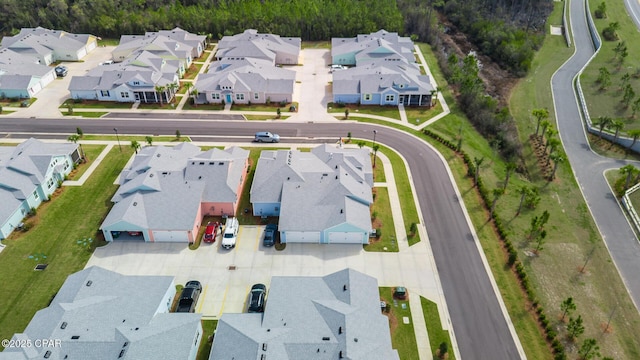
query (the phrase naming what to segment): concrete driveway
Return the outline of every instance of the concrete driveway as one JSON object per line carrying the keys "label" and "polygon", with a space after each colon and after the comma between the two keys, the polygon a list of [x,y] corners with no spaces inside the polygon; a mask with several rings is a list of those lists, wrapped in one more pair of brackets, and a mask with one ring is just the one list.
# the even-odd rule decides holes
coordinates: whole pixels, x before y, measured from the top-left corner
{"label": "concrete driveway", "polygon": [[249,288],[256,283],[262,283],[269,287],[271,276],[322,276],[349,267],[377,278],[380,286],[405,286],[419,294],[434,299],[438,297],[437,283],[431,267],[429,250],[424,241],[400,253],[387,253],[365,252],[360,245],[288,244],[283,252],[261,246],[265,226],[240,226],[236,248],[228,251],[221,248],[219,236],[214,244],[203,244],[196,250],[190,250],[186,244],[170,243],[114,242],[96,250],[86,267],[97,265],[126,275],[166,275],[175,276],[176,284],[184,284],[190,280],[199,280],[203,286],[203,292],[196,308],[203,316],[219,318],[223,312],[239,313],[245,311]]}
{"label": "concrete driveway", "polygon": [[37,101],[27,108],[20,109],[14,115],[22,117],[49,118],[60,117],[61,113],[58,106],[71,96],[68,89],[72,76],[84,76],[92,69],[98,66],[102,62],[111,58],[111,53],[115,47],[113,46],[102,47],[98,46],[79,62],[63,62],[59,65],[65,65],[68,69],[68,73],[66,77],[56,79],[35,95]]}
{"label": "concrete driveway", "polygon": [[332,101],[332,89],[331,85],[332,77],[329,71],[329,65],[331,62],[330,50],[326,49],[303,49],[301,52],[302,66],[294,66],[286,68],[296,71],[296,83],[294,87],[293,101],[297,101],[300,105],[297,113],[291,116],[287,121],[335,121],[336,119],[327,113],[327,104]]}

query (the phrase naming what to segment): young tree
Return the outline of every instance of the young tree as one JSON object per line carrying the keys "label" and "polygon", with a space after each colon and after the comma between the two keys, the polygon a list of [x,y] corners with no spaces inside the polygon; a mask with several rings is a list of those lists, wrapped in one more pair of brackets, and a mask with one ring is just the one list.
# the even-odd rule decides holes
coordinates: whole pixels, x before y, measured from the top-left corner
{"label": "young tree", "polygon": [[563,301],[560,306],[561,312],[562,310],[562,315],[561,320],[564,320],[565,316],[570,315],[575,309],[576,311],[576,305],[572,297],[569,297]]}
{"label": "young tree", "polygon": [[281,118],[281,108],[278,107],[276,111],[276,118],[279,119]]}
{"label": "young tree", "polygon": [[599,138],[602,139],[602,135],[604,128],[608,126],[612,121],[612,118],[611,118],[607,116],[601,116],[594,120],[593,125],[597,126],[599,129]]}
{"label": "young tree", "polygon": [[539,203],[541,199],[540,197],[538,188],[531,188],[531,191],[527,193],[526,197],[525,198],[525,205],[529,208],[534,209]]}
{"label": "young tree", "polygon": [[511,173],[517,168],[517,164],[515,162],[511,162],[511,161],[506,164],[506,169],[505,180],[503,186],[503,190],[506,190],[507,187],[510,179]]}
{"label": "young tree", "polygon": [[624,92],[623,97],[621,102],[626,106],[624,107],[628,107],[630,103],[636,95],[635,91],[634,91],[632,86],[628,83],[624,88]]}
{"label": "young tree", "polygon": [[162,96],[164,95],[162,94],[165,90],[165,87],[160,85],[156,85],[154,88],[156,92],[160,104],[162,107],[163,101]]}
{"label": "young tree", "polygon": [[600,349],[595,339],[589,338],[590,339],[585,339],[583,343],[578,352],[581,360],[589,360],[600,356],[599,349]]}
{"label": "young tree", "polygon": [[525,185],[521,185],[518,189],[518,193],[521,195],[518,208],[516,215],[519,215],[523,206],[526,195],[531,192],[531,188],[529,186]]}
{"label": "young tree", "polygon": [[610,73],[606,67],[601,67],[599,70],[599,75],[596,81],[596,82],[600,84],[600,90],[603,90],[608,88],[611,84],[611,77]]}
{"label": "young tree", "polygon": [[617,43],[613,50],[614,52],[614,59],[619,59],[619,58],[626,47],[626,45],[624,41],[622,41]]}
{"label": "young tree", "polygon": [[545,239],[547,235],[547,231],[546,230],[542,230],[539,234],[536,240],[536,247],[534,250],[534,251],[537,255],[543,248],[544,243],[546,243]]}
{"label": "young tree", "polygon": [[[631,149],[635,144],[640,136],[640,130],[636,129],[634,130],[629,130],[627,133],[628,135],[632,137],[633,140],[631,144],[629,145],[628,150],[632,150]],[[640,101],[640,98],[639,99]]]}
{"label": "young tree", "polygon": [[596,18],[601,19],[605,18],[607,17],[606,10],[606,5],[604,1],[596,8],[595,14]]}
{"label": "young tree", "polygon": [[148,146],[152,146],[153,141],[153,137],[151,136],[147,136],[146,135],[145,140],[148,145]]}
{"label": "young tree", "polygon": [[640,172],[640,170],[634,166],[630,164],[628,164],[622,167],[621,167],[619,171],[621,175],[626,175],[624,190],[626,191],[630,187],[630,183],[632,178],[633,177]]}
{"label": "young tree", "polygon": [[548,157],[554,162],[554,166],[552,172],[550,176],[549,181],[552,181],[555,177],[559,164],[565,161],[566,160],[565,156],[559,153],[555,152]]}
{"label": "young tree", "polygon": [[540,125],[542,121],[548,118],[549,114],[548,109],[544,108],[538,108],[540,109],[535,109],[532,111],[532,115],[536,118],[536,130],[535,135],[537,136],[539,131]]}
{"label": "young tree", "polygon": [[617,119],[615,119],[608,125],[608,129],[613,129],[614,131],[614,139],[610,146],[610,147],[614,146],[612,145],[617,142],[620,130],[624,128],[625,123],[621,120]]}
{"label": "young tree", "polygon": [[138,141],[134,140],[132,140],[130,145],[134,150],[137,155],[137,153],[141,146]]}
{"label": "young tree", "polygon": [[617,22],[611,22],[602,32],[604,38],[609,41],[614,41],[618,39],[618,35],[617,35],[616,31],[620,29],[620,24]]}
{"label": "young tree", "polygon": [[632,117],[636,117],[635,116],[638,111],[640,111],[640,97],[638,97],[632,104]]}
{"label": "young tree", "polygon": [[81,138],[82,138],[83,134],[83,130],[79,127],[77,127],[76,130],[77,135]]}
{"label": "young tree", "polygon": [[80,138],[80,136],[76,134],[71,134],[67,139],[68,141],[73,143],[76,144]]}
{"label": "young tree", "polygon": [[349,108],[346,108],[344,112],[345,116],[345,119],[348,119],[349,115]]}
{"label": "young tree", "polygon": [[547,129],[546,134],[546,138],[544,150],[546,152],[549,146],[551,138],[552,140],[554,136],[558,134],[558,131],[550,127],[550,128]]}
{"label": "young tree", "polygon": [[475,157],[474,158],[475,171],[474,174],[474,185],[477,186],[478,182],[479,173],[480,171],[480,167],[484,160],[484,157],[479,158]]}
{"label": "young tree", "polygon": [[[542,121],[540,125],[541,127],[541,136],[544,136],[548,127],[552,125],[551,124],[549,121],[545,120],[543,121]],[[536,134],[537,136],[537,133]]]}
{"label": "young tree", "polygon": [[503,188],[496,188],[492,190],[493,196],[493,201],[490,209],[490,213],[489,218],[492,218],[494,210],[498,200],[504,193],[505,192]]}
{"label": "young tree", "polygon": [[580,316],[579,314],[577,318],[570,317],[569,320],[567,327],[567,332],[568,338],[572,340],[578,337],[583,334],[585,329],[581,315]]}
{"label": "young tree", "polygon": [[621,77],[620,88],[620,89],[624,89],[626,86],[626,85],[630,84],[631,75],[630,77],[629,73],[626,73]]}
{"label": "young tree", "polygon": [[181,137],[181,133],[180,130],[176,130],[175,135],[177,140],[178,138],[178,141]]}
{"label": "young tree", "polygon": [[559,139],[555,138],[551,138],[547,141],[548,149],[549,147],[549,152],[550,154],[554,153],[557,148],[561,145],[561,141]]}

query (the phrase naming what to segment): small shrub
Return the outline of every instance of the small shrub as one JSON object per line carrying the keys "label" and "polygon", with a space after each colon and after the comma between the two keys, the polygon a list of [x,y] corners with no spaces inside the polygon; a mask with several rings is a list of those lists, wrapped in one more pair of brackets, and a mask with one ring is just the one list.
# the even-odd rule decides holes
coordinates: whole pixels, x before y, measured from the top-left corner
{"label": "small shrub", "polygon": [[377,211],[373,211],[372,215],[372,219],[376,219],[378,214]]}
{"label": "small shrub", "polygon": [[382,234],[381,228],[377,228],[379,229],[376,229],[376,238],[380,238],[381,236],[381,232]]}

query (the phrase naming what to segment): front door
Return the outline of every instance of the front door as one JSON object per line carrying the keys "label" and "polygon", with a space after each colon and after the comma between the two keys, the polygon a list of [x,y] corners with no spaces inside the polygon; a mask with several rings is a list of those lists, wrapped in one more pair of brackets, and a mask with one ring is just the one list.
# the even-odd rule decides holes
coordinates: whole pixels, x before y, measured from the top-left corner
{"label": "front door", "polygon": [[140,95],[137,91],[136,93],[134,93],[136,103],[137,102],[141,101],[140,100]]}
{"label": "front door", "polygon": [[404,95],[399,95],[399,100],[398,104],[400,105],[400,104],[404,105]]}
{"label": "front door", "polygon": [[226,103],[230,103],[232,102],[231,98],[232,100],[231,94],[226,94]]}

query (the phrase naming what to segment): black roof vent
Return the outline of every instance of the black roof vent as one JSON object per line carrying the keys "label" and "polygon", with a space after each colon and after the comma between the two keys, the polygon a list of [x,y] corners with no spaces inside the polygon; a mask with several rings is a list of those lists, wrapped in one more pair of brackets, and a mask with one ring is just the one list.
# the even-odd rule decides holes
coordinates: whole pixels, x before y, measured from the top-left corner
{"label": "black roof vent", "polygon": [[67,325],[67,322],[62,322],[61,327],[60,325],[60,329],[65,329]]}
{"label": "black roof vent", "polygon": [[87,287],[90,287],[92,285],[92,281],[90,280],[88,280],[86,284]]}
{"label": "black roof vent", "polygon": [[75,335],[71,337],[72,340],[76,340],[80,338],[80,336],[79,335]]}
{"label": "black roof vent", "polygon": [[323,337],[322,340],[325,341],[329,341],[330,339],[330,337]]}

